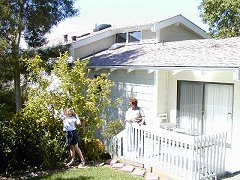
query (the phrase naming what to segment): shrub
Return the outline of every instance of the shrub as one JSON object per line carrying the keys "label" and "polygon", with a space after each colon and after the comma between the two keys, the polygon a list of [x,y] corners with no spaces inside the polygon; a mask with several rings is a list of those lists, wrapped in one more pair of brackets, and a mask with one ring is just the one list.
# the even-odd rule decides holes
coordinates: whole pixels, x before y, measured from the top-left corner
{"label": "shrub", "polygon": [[8,155],[7,153],[8,160],[6,170],[7,172],[12,173],[13,171],[22,170],[35,167],[42,168],[47,168],[59,166],[68,155],[68,151],[64,144],[63,135],[61,122],[59,122],[53,118],[46,116],[47,112],[42,111],[42,114],[46,114],[42,117],[45,117],[45,121],[41,121],[41,118],[37,116],[36,119],[28,116],[24,116],[20,113],[15,115],[8,125],[8,129],[10,132],[8,135]]}
{"label": "shrub", "polygon": [[82,142],[80,146],[81,150],[82,149],[84,157],[88,160],[91,161],[99,160],[101,156],[104,152],[104,146],[102,142],[98,139],[92,138],[92,140],[91,138],[87,139],[88,140]]}
{"label": "shrub", "polygon": [[9,125],[14,115],[15,114],[11,112],[11,107],[5,104],[0,104],[0,157],[1,161],[0,166],[0,173],[3,173],[6,169],[8,165],[10,149],[11,145],[11,141],[12,133],[11,128],[10,130]]}
{"label": "shrub", "polygon": [[[84,61],[77,60],[74,64],[67,63],[68,57],[68,53],[61,55],[53,66],[52,75],[49,77],[46,76],[46,72],[43,67],[43,63],[40,57],[36,56],[35,58],[26,60],[27,69],[29,73],[29,77],[28,84],[33,85],[25,90],[26,98],[23,108],[20,112],[4,122],[0,121],[4,125],[0,127],[0,137],[4,144],[0,148],[0,156],[5,156],[1,162],[7,162],[4,166],[9,173],[15,170],[22,170],[34,167],[40,167],[44,168],[55,167],[62,164],[63,161],[69,157],[69,149],[65,145],[65,137],[63,133],[61,120],[55,116],[55,110],[59,111],[65,107],[71,107],[82,118],[82,125],[79,130],[80,139],[85,143],[80,145],[87,160],[97,160],[104,151],[104,146],[100,140],[93,137],[105,119],[105,108],[114,104],[109,97],[113,83],[107,77],[109,75],[103,74],[93,79],[89,78],[87,66],[88,60]],[[50,79],[58,77],[59,85],[52,87]]]}
{"label": "shrub", "polygon": [[110,139],[114,136],[121,132],[123,129],[124,131],[124,124],[119,120],[115,120],[108,122],[104,130],[101,131],[103,138]]}

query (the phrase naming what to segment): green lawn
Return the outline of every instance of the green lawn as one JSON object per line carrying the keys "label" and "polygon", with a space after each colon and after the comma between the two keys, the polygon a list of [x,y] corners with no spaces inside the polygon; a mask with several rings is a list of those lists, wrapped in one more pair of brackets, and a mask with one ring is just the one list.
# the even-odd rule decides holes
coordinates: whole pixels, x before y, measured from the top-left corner
{"label": "green lawn", "polygon": [[96,167],[92,166],[94,167],[89,167],[81,169],[75,168],[77,169],[71,169],[59,172],[46,176],[45,176],[30,178],[30,180],[90,180],[94,179],[99,180],[142,180],[145,178],[132,175],[129,173],[121,171],[122,170],[115,169],[109,168],[111,167],[101,166]]}

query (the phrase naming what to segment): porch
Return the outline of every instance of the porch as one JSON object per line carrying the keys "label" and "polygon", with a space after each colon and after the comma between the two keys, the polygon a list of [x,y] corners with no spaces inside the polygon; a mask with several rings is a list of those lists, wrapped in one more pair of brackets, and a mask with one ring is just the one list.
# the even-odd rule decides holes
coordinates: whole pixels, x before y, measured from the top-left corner
{"label": "porch", "polygon": [[227,133],[218,133],[206,135],[195,136],[161,128],[155,128],[147,126],[140,126],[137,124],[126,123],[126,129],[111,139],[109,146],[109,151],[114,155],[120,158],[144,164],[145,168],[157,168],[167,174],[173,175],[179,179],[203,179],[208,178],[212,179],[221,176],[225,173],[225,163],[226,145]]}

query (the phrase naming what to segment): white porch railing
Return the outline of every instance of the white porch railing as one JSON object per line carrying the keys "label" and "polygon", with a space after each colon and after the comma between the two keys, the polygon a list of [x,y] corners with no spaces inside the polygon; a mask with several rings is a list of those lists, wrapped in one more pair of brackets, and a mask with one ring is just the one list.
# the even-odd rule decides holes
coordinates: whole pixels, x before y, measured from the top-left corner
{"label": "white porch railing", "polygon": [[148,129],[151,127],[144,126],[140,126],[137,124],[131,124],[127,123],[125,130],[120,133],[111,140],[109,149],[111,153],[119,157],[136,162],[143,163],[145,167],[154,167],[160,169],[162,172],[176,176],[183,179],[196,179],[215,178],[224,174],[225,170],[226,135],[226,133],[222,133],[200,136],[192,136],[162,129]]}

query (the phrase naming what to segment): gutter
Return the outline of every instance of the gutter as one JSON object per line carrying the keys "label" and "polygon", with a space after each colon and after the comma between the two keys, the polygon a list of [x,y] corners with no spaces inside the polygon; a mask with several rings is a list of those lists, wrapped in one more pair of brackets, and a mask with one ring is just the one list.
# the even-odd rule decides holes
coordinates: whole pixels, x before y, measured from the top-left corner
{"label": "gutter", "polygon": [[88,66],[88,68],[93,69],[126,69],[143,70],[193,70],[210,71],[214,71],[212,70],[219,71],[239,71],[240,73],[240,67],[231,67],[213,66],[187,66],[189,67],[183,66],[137,66],[125,65],[120,65],[118,66]]}

